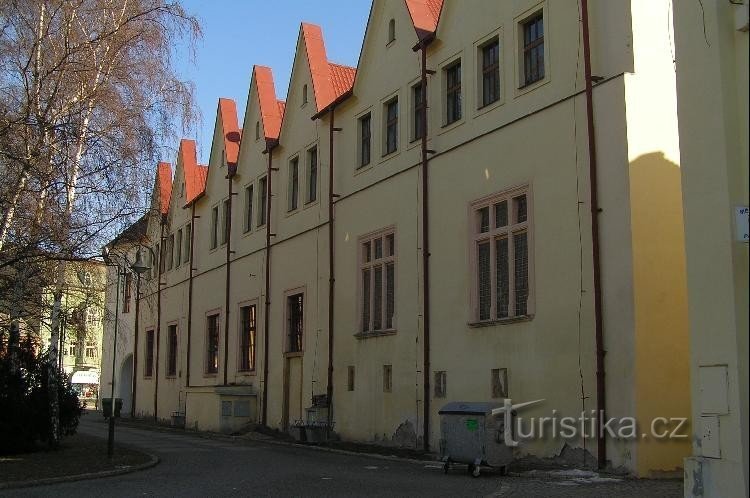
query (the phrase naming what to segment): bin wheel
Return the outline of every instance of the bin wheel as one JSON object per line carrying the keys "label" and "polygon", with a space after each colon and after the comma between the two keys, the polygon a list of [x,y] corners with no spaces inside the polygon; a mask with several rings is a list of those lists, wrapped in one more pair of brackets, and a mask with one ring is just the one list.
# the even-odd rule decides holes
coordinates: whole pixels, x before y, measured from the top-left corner
{"label": "bin wheel", "polygon": [[472,470],[471,473],[474,478],[479,477],[480,475],[480,466],[478,465],[474,465]]}
{"label": "bin wheel", "polygon": [[444,461],[443,470],[444,474],[448,474],[448,473],[450,469],[450,463],[451,462],[447,461],[445,463]]}

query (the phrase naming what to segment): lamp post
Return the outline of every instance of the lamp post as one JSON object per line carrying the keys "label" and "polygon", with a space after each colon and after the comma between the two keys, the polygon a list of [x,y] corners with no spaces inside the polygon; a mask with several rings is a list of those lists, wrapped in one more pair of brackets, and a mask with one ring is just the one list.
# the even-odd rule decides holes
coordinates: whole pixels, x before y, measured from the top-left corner
{"label": "lamp post", "polygon": [[127,256],[123,256],[124,262],[122,266],[111,258],[109,247],[104,247],[102,255],[106,265],[116,268],[117,279],[116,280],[116,297],[114,326],[112,356],[112,367],[111,390],[110,405],[111,409],[108,424],[108,436],[107,453],[109,458],[113,457],[114,446],[115,424],[115,392],[116,354],[119,316],[120,284],[120,277],[126,275],[128,268],[139,276],[150,268],[143,263],[140,248],[136,254],[136,261],[131,265],[128,261]]}

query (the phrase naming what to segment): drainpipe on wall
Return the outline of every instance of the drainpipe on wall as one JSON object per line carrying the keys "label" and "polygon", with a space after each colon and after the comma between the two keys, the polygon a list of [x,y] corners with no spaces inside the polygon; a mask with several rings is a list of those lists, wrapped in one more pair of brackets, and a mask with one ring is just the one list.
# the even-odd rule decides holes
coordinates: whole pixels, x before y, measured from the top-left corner
{"label": "drainpipe on wall", "polygon": [[195,221],[196,217],[195,212],[195,201],[191,206],[191,236],[189,242],[189,249],[190,253],[189,264],[188,295],[187,328],[186,368],[186,388],[190,388],[191,352],[192,313],[193,297],[193,281],[195,268],[194,267],[194,249]]}
{"label": "drainpipe on wall", "polygon": [[263,378],[261,424],[266,427],[267,425],[268,374],[269,348],[270,307],[271,267],[271,218],[272,196],[272,171],[274,170],[272,159],[272,150],[278,145],[278,141],[269,141],[264,152],[268,155],[266,183],[266,251],[265,274],[265,296],[264,319],[264,355]]}
{"label": "drainpipe on wall", "polygon": [[333,378],[334,364],[333,360],[334,346],[334,302],[335,280],[334,255],[334,200],[337,196],[334,192],[334,132],[338,130],[334,127],[335,117],[335,104],[330,109],[329,132],[329,201],[328,206],[329,228],[329,284],[328,307],[328,360],[327,383],[327,423],[326,430],[329,434],[333,418]]}
{"label": "drainpipe on wall", "polygon": [[133,370],[131,400],[131,418],[135,418],[136,414],[136,399],[137,383],[138,350],[139,328],[139,315],[140,293],[140,273],[136,273],[136,295],[135,304],[134,327],[133,365]]}
{"label": "drainpipe on wall", "polygon": [[159,353],[160,337],[161,315],[162,272],[163,258],[166,253],[164,246],[166,239],[164,231],[166,223],[166,215],[162,215],[160,226],[160,252],[158,264],[158,279],[157,302],[157,314],[156,337],[155,367],[154,378],[155,385],[154,388],[154,421],[158,423],[158,390],[159,368]]}
{"label": "drainpipe on wall", "polygon": [[232,204],[233,190],[232,179],[233,173],[229,170],[230,166],[228,166],[228,172],[227,176],[228,184],[228,191],[227,210],[225,214],[226,218],[226,233],[222,236],[226,236],[226,276],[225,299],[225,314],[224,325],[225,323],[224,345],[223,385],[227,385],[228,377],[229,332],[230,300],[230,294],[231,284],[230,276],[231,254],[232,254],[230,241],[231,237]]}
{"label": "drainpipe on wall", "polygon": [[424,451],[429,451],[430,445],[430,376],[431,372],[430,359],[430,285],[429,258],[430,254],[429,245],[429,179],[428,175],[429,153],[427,146],[428,129],[427,110],[427,74],[426,49],[432,38],[425,38],[416,47],[421,53],[421,94],[423,105],[421,110],[423,123],[423,131],[421,139],[422,185],[422,246],[423,280],[423,424],[423,445]]}
{"label": "drainpipe on wall", "polygon": [[[602,427],[602,422],[606,420],[605,413],[606,407],[605,370],[604,359],[606,352],[604,348],[600,264],[599,224],[598,217],[600,210],[598,203],[596,146],[593,107],[593,85],[592,80],[588,4],[587,0],[581,1],[586,105],[589,166],[592,244],[593,281],[595,315],[596,369],[596,389],[597,393],[596,402],[598,427]],[[602,431],[597,431],[597,453],[598,465],[600,469],[606,467],[607,460],[606,449],[606,440]]]}

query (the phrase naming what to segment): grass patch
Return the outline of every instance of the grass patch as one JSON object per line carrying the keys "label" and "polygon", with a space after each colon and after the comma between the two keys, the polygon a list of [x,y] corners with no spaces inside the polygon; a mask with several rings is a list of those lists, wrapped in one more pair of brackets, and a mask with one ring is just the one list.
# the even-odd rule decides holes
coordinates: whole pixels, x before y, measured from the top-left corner
{"label": "grass patch", "polygon": [[34,452],[0,457],[0,484],[12,484],[16,482],[54,478],[128,468],[150,461],[150,456],[139,451],[116,444],[112,460],[107,458],[107,441],[97,437],[81,434],[76,434],[63,438],[57,450],[42,450]]}

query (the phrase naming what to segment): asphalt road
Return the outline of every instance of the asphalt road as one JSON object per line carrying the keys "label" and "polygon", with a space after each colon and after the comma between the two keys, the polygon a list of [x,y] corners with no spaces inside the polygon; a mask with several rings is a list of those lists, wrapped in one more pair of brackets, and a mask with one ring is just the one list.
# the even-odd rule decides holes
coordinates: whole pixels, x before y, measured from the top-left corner
{"label": "asphalt road", "polygon": [[[66,483],[0,492],[0,496],[74,496],[78,497],[97,496],[115,497],[124,496],[307,496],[524,496],[628,496],[637,497],[652,496],[662,498],[683,496],[681,482],[671,481],[617,480],[555,479],[528,477],[504,477],[484,472],[479,478],[472,478],[462,469],[456,469],[444,476],[441,466],[433,463],[382,459],[365,456],[343,454],[256,441],[235,441],[223,439],[208,439],[189,434],[160,432],[119,426],[117,430],[117,441],[143,449],[159,456],[162,461],[152,469],[114,477]],[[106,425],[88,416],[83,419],[79,429],[82,433],[106,437]]]}

